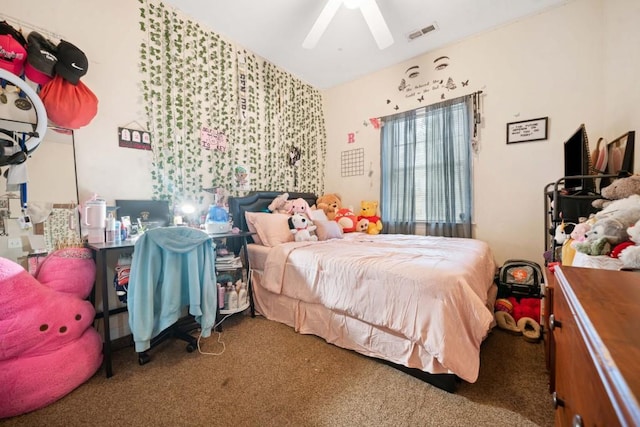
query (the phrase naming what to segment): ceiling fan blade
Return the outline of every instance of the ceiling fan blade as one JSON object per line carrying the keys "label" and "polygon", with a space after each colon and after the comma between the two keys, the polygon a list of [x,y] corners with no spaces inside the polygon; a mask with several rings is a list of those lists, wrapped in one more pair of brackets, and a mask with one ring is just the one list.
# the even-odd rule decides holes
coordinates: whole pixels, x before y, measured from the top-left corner
{"label": "ceiling fan blade", "polygon": [[303,42],[302,46],[307,49],[310,49],[314,48],[323,34],[342,3],[342,0],[328,0],[324,8],[318,17],[316,21]]}
{"label": "ceiling fan blade", "polygon": [[362,13],[378,46],[381,50],[393,44],[393,37],[375,0],[365,0],[363,4],[360,7]]}

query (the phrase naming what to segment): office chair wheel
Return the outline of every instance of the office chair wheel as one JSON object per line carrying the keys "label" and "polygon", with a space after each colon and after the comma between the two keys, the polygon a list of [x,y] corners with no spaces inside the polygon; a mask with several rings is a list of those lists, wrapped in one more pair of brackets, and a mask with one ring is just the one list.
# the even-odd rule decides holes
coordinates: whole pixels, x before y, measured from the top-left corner
{"label": "office chair wheel", "polygon": [[190,343],[186,346],[186,351],[189,353],[193,352],[196,348],[196,346],[194,344]]}
{"label": "office chair wheel", "polygon": [[149,362],[150,360],[150,356],[145,352],[141,352],[143,353],[138,353],[138,361],[139,365],[143,365]]}

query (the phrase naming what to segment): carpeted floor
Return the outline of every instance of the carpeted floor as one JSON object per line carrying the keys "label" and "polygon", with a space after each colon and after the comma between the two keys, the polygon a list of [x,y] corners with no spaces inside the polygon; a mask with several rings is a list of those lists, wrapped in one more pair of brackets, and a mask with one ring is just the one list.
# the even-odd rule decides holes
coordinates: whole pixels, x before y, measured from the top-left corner
{"label": "carpeted floor", "polygon": [[[261,318],[237,315],[226,320],[221,338],[227,349],[219,356],[186,352],[184,341],[171,340],[150,351],[151,362],[141,367],[131,346],[114,353],[114,377],[107,379],[102,368],[86,383],[56,403],[28,414],[0,421],[4,426],[234,426],[552,426],[554,415],[548,390],[548,374],[545,368],[543,343],[533,344],[499,330],[494,330],[482,345],[480,377],[475,384],[461,383],[456,394],[443,391],[383,363],[334,346],[317,337],[297,334],[290,327]],[[215,334],[201,341],[201,349],[206,352],[220,352],[223,348]]]}

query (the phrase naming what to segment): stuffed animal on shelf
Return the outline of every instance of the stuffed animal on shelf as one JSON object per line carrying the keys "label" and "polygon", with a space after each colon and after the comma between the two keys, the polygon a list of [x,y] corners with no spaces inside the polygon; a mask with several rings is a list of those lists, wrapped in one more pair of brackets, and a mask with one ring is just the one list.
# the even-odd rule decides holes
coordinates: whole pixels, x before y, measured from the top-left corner
{"label": "stuffed animal on shelf", "polygon": [[343,232],[346,233],[355,232],[356,230],[358,220],[352,209],[346,208],[341,208],[336,212],[334,220],[339,224]]}
{"label": "stuffed animal on shelf", "polygon": [[17,263],[5,258],[0,259],[0,353],[0,418],[15,416],[47,406],[66,395],[90,378],[99,368],[102,362],[102,338],[92,326],[95,315],[95,308],[86,298],[91,292],[95,278],[95,264],[90,250],[85,248],[65,248],[52,253],[45,258],[33,276]]}
{"label": "stuffed animal on shelf", "polygon": [[623,268],[630,269],[640,269],[640,220],[626,230],[630,239],[634,244],[623,249],[618,258],[622,261]]}
{"label": "stuffed animal on shelf", "polygon": [[338,210],[342,209],[342,205],[341,196],[336,193],[327,193],[317,198],[316,203],[317,209],[322,209],[326,215],[329,220],[334,220]]}
{"label": "stuffed animal on shelf", "polygon": [[621,221],[613,217],[605,217],[595,222],[589,232],[586,233],[586,239],[582,242],[574,242],[573,245],[576,251],[590,255],[608,255],[613,247],[628,239],[627,228]]}
{"label": "stuffed animal on shelf", "polygon": [[285,192],[275,197],[273,201],[268,205],[268,210],[273,213],[287,213],[291,208],[291,201],[288,200],[289,194]]}
{"label": "stuffed animal on shelf", "polygon": [[366,219],[369,221],[368,227],[366,231],[369,234],[379,234],[382,230],[383,226],[380,218],[377,214],[378,202],[376,201],[361,201],[360,213],[357,220]]}
{"label": "stuffed animal on shelf", "polygon": [[592,202],[592,206],[599,208],[605,208],[613,202],[611,201],[621,200],[633,195],[640,195],[640,175],[632,175],[632,176],[616,179],[609,185],[601,190],[602,199],[597,199]]}
{"label": "stuffed animal on shelf", "polygon": [[316,230],[317,227],[314,225],[310,225],[310,221],[305,217],[298,213],[294,213],[288,220],[289,228],[292,234],[294,234],[294,239],[296,242],[307,241],[317,241],[318,237],[315,235],[311,235],[311,232]]}

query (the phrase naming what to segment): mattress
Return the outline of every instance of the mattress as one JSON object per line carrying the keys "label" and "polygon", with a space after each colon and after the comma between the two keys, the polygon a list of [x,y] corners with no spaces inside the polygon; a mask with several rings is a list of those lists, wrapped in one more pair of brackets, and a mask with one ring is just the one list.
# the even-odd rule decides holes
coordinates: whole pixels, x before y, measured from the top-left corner
{"label": "mattress", "polygon": [[352,232],[343,238],[321,242],[292,242],[269,248],[257,245],[248,245],[256,310],[267,318],[287,324],[299,332],[317,335],[332,343],[361,353],[434,374],[454,374],[469,382],[474,382],[478,376],[480,344],[493,326],[492,306],[496,296],[493,281],[495,266],[491,252],[485,242],[471,239],[397,235],[370,235]]}

